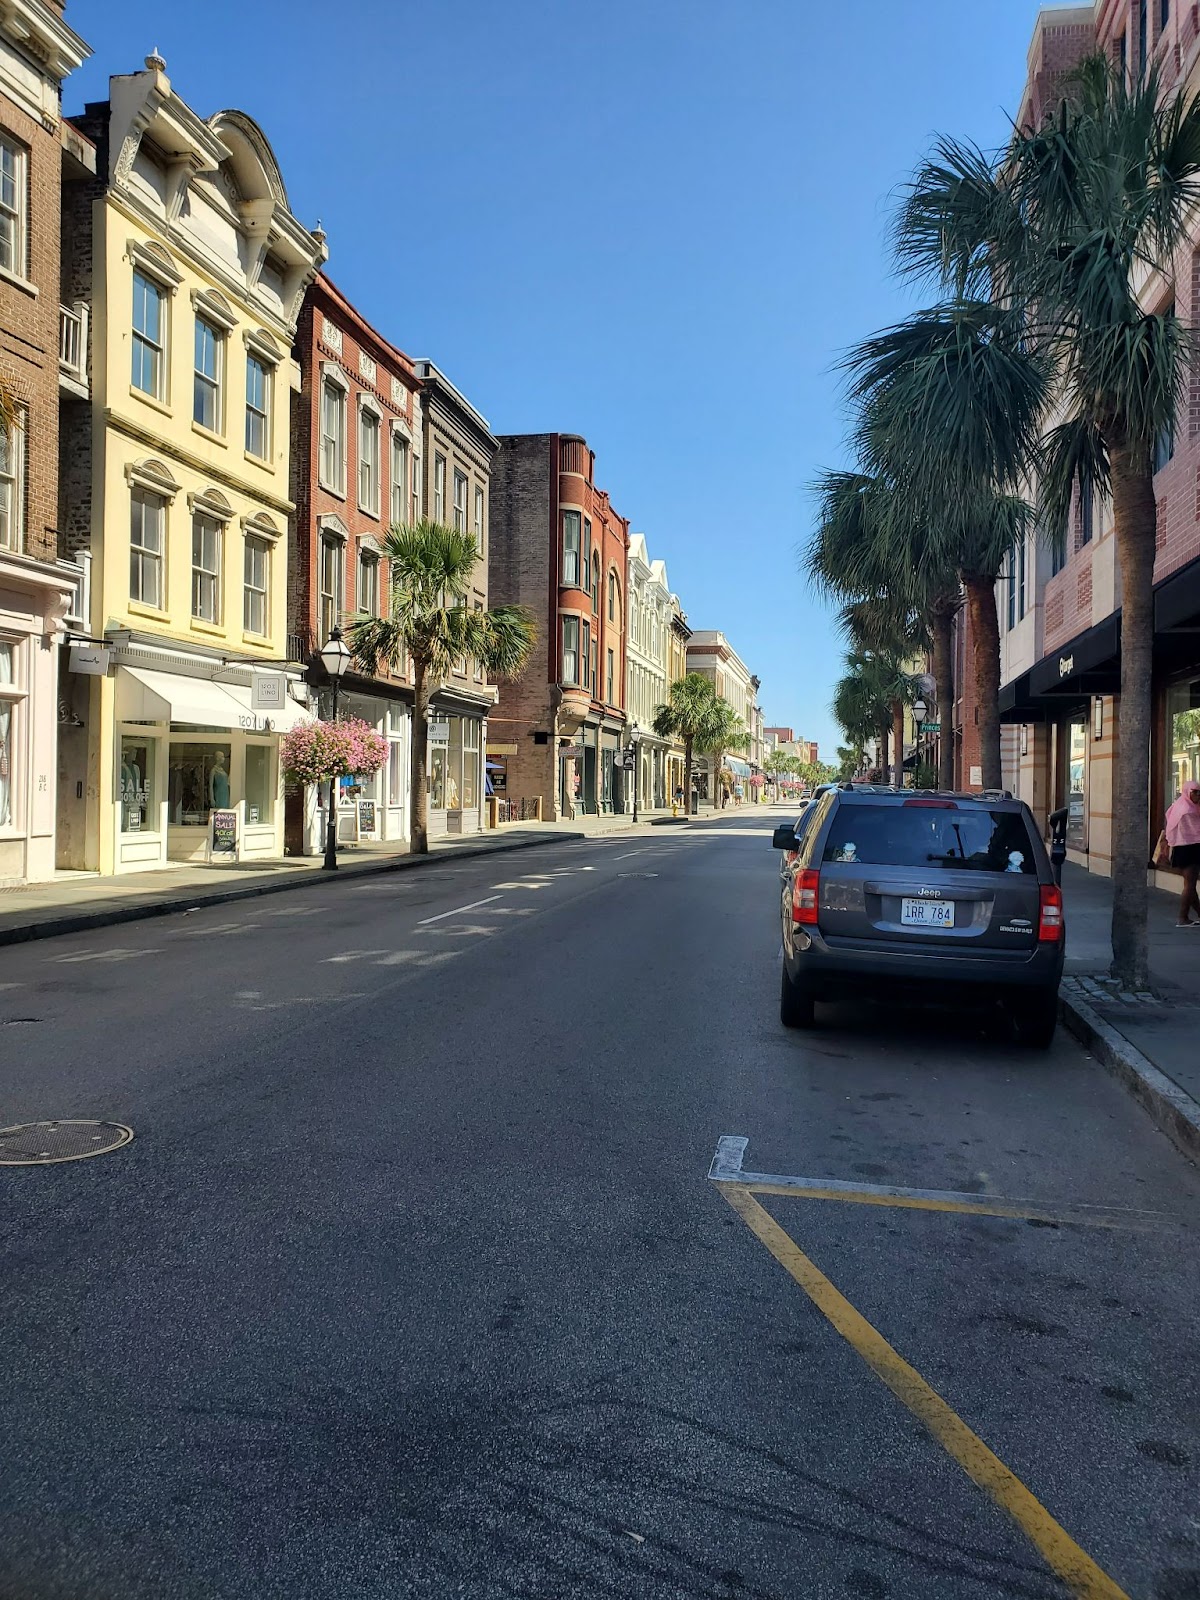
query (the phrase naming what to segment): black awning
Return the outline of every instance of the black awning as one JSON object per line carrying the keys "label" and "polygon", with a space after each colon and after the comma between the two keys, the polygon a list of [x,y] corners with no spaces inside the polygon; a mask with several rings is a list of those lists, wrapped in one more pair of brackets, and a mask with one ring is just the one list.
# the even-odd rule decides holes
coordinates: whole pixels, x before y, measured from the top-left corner
{"label": "black awning", "polygon": [[1010,724],[1029,723],[1041,721],[1045,710],[1043,705],[1033,697],[1030,687],[1030,673],[1026,671],[1001,687],[998,698],[998,706],[1001,723]]}
{"label": "black awning", "polygon": [[1183,627],[1200,627],[1200,558],[1191,562],[1156,586],[1154,598],[1154,625],[1156,634]]}
{"label": "black awning", "polygon": [[1116,613],[1078,636],[1036,664],[1028,674],[1029,692],[1035,696],[1078,698],[1082,695],[1116,693],[1120,686],[1120,614]]}

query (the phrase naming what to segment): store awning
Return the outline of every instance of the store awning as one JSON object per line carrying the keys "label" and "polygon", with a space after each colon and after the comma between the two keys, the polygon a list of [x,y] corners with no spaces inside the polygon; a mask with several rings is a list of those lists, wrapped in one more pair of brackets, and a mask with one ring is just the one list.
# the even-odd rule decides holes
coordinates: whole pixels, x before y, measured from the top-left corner
{"label": "store awning", "polygon": [[1087,630],[1035,665],[1029,673],[1029,689],[1034,696],[1073,697],[1118,692],[1120,684],[1120,616],[1116,614]]}
{"label": "store awning", "polygon": [[726,757],[725,764],[734,776],[749,777],[751,773],[750,765],[745,761],[735,757]]}
{"label": "store awning", "polygon": [[119,721],[170,722],[252,732],[285,732],[299,724],[314,720],[308,711],[291,700],[267,713],[252,710],[249,685],[225,683],[145,668],[121,666],[116,676],[116,713]]}

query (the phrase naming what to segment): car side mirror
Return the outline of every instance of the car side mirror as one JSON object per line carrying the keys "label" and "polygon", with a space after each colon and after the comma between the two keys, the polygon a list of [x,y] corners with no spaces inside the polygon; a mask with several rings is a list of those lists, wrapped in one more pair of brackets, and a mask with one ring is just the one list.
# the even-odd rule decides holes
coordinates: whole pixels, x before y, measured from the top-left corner
{"label": "car side mirror", "polygon": [[796,840],[793,827],[789,823],[775,827],[772,837],[772,848],[777,850],[790,851],[796,849]]}

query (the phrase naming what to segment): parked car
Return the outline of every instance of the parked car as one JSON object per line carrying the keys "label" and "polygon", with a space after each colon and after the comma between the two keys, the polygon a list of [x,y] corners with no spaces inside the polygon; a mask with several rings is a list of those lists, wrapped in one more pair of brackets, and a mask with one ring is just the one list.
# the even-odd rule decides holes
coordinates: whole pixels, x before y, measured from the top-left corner
{"label": "parked car", "polygon": [[902,999],[923,993],[933,998],[1004,1002],[1025,1043],[1048,1048],[1054,1034],[1066,939],[1062,895],[1028,806],[1006,794],[919,792],[846,785],[831,788],[806,810],[799,833],[790,823],[774,830],[773,843],[783,854],[781,1021],[790,1028],[812,1027],[816,1001],[893,991]]}

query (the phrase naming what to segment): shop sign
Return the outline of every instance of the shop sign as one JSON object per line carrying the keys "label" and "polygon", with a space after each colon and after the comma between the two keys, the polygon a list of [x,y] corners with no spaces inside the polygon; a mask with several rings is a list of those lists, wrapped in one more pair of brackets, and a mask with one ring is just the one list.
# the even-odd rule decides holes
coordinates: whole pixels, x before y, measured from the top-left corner
{"label": "shop sign", "polygon": [[941,729],[940,721],[921,722],[919,730],[922,734],[936,734],[940,733]]}
{"label": "shop sign", "polygon": [[238,847],[237,812],[233,810],[214,810],[211,814],[211,834],[210,849],[212,855],[231,854],[236,856]]}
{"label": "shop sign", "polygon": [[495,757],[516,755],[520,752],[517,744],[497,744],[489,743],[486,748],[487,757]]}
{"label": "shop sign", "polygon": [[103,676],[107,674],[111,659],[111,649],[72,643],[69,649],[69,668],[74,673],[82,675]]}
{"label": "shop sign", "polygon": [[376,808],[374,800],[358,800],[358,827],[360,833],[374,833],[376,826]]}
{"label": "shop sign", "polygon": [[1073,655],[1059,657],[1058,665],[1058,672],[1060,681],[1065,679],[1073,673],[1074,669],[1074,660]]}
{"label": "shop sign", "polygon": [[252,711],[277,711],[284,707],[286,698],[286,679],[284,673],[256,671],[252,673],[250,700]]}
{"label": "shop sign", "polygon": [[969,781],[971,786],[976,787],[982,787],[982,770],[981,766],[971,766],[969,773]]}
{"label": "shop sign", "polygon": [[429,727],[429,741],[434,744],[448,744],[450,739],[450,725],[448,720],[444,719],[430,720]]}

